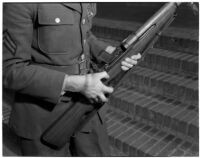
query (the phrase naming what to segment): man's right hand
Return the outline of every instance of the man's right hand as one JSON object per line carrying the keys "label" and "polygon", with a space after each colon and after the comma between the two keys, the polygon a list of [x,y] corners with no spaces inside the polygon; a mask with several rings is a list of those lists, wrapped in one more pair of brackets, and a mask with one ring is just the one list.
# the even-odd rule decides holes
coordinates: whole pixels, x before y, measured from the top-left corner
{"label": "man's right hand", "polygon": [[108,100],[105,95],[107,93],[111,93],[113,92],[113,88],[111,87],[109,87],[103,84],[101,80],[102,79],[104,78],[107,79],[110,77],[108,75],[105,71],[103,72],[91,74],[86,75],[86,80],[84,89],[82,91],[83,94],[87,97],[91,99],[95,99],[97,102],[98,100],[99,99],[104,102],[107,102]]}
{"label": "man's right hand", "polygon": [[109,77],[106,71],[103,72],[98,73],[83,75],[84,76],[76,75],[66,76],[64,83],[64,87],[63,87],[65,91],[81,92],[83,94],[88,98],[91,99],[95,99],[93,100],[98,101],[99,99],[103,102],[107,102],[108,100],[105,95],[107,93],[111,93],[113,92],[113,88],[107,86],[102,83],[101,79],[106,78],[104,79],[108,79]]}

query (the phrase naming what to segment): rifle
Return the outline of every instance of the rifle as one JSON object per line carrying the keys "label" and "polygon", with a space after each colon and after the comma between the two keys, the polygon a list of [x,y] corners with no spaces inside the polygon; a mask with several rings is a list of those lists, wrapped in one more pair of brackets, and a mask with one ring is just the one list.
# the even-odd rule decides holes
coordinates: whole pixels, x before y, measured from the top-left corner
{"label": "rifle", "polygon": [[[139,30],[134,33],[130,34],[116,49],[112,54],[112,57],[108,60],[108,64],[104,64],[101,69],[105,71],[109,74],[110,78],[104,82],[107,85],[116,88],[117,84],[128,71],[121,70],[121,63],[124,59],[140,52],[143,58],[146,53],[154,44],[157,41],[163,30],[169,26],[175,18],[177,8],[181,3],[166,3],[163,7],[150,18]],[[92,119],[97,112],[105,103],[99,102],[91,103],[84,97],[79,93],[72,93],[72,103],[71,108],[67,109],[43,134],[41,138],[42,142],[54,148],[60,148],[66,144],[75,131],[79,130],[85,126],[86,126],[88,122]],[[73,94],[78,98],[82,98],[78,100],[73,101]]]}

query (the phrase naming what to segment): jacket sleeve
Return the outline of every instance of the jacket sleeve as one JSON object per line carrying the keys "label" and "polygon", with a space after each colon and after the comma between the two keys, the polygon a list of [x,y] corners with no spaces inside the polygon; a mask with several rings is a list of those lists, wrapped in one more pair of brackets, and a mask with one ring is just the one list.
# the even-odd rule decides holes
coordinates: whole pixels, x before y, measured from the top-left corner
{"label": "jacket sleeve", "polygon": [[34,8],[34,4],[4,3],[3,28],[3,87],[11,89],[20,93],[26,94],[52,103],[57,103],[59,99],[63,83],[65,74],[60,72],[48,69],[35,65],[31,64],[32,59],[31,55],[34,50],[31,46],[32,42],[33,30],[34,24],[33,26]]}

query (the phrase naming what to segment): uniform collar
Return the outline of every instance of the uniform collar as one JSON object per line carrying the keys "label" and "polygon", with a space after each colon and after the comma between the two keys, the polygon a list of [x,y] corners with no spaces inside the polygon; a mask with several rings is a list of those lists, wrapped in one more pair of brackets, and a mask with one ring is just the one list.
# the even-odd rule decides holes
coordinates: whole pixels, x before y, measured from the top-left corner
{"label": "uniform collar", "polygon": [[63,3],[64,6],[65,4],[65,6],[75,10],[81,13],[82,12],[81,5],[80,3]]}

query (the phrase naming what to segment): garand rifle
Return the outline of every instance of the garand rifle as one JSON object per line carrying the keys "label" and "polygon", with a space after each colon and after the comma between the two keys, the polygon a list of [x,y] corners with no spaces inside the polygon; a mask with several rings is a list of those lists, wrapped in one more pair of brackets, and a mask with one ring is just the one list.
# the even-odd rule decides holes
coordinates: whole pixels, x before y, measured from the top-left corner
{"label": "garand rifle", "polygon": [[[107,85],[116,88],[117,85],[122,78],[128,72],[121,70],[121,62],[126,58],[138,53],[139,52],[144,58],[145,53],[152,47],[159,37],[165,28],[167,28],[172,22],[175,19],[177,7],[181,4],[177,3],[169,2],[171,3],[167,3],[158,11],[141,27],[136,32],[129,35],[116,49],[112,54],[112,57],[108,60],[108,64],[104,64],[102,70],[106,71],[109,75],[109,79],[104,82]],[[74,133],[82,128],[87,125],[97,112],[105,103],[99,102],[91,103],[79,93],[76,93],[76,99],[73,103],[73,97],[72,98],[72,103],[71,108],[67,109],[50,127],[46,129],[41,138],[42,142],[46,143],[54,148],[60,148],[66,144]],[[80,99],[77,102],[77,98],[82,98]]]}

